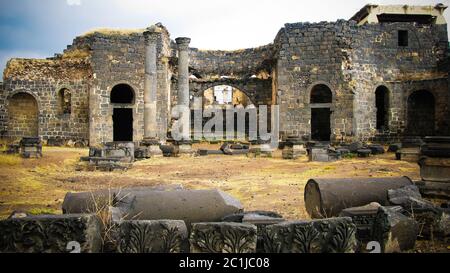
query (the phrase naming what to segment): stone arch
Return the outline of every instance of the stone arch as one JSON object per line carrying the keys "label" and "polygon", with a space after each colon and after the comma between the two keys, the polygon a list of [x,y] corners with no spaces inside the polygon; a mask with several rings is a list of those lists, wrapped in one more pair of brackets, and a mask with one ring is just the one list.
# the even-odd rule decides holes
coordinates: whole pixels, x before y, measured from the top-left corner
{"label": "stone arch", "polygon": [[124,82],[118,82],[111,88],[109,94],[110,94],[109,99],[111,106],[112,133],[112,137],[113,141],[133,141],[135,137],[135,132],[138,124],[137,119],[135,115],[136,99],[136,90],[131,84]]}
{"label": "stone arch", "polygon": [[335,94],[333,90],[327,83],[321,82],[316,82],[308,88],[308,92],[307,93],[308,97],[307,101],[309,102],[311,111],[310,127],[311,133],[311,139],[319,141],[330,141],[332,132],[332,113],[333,103],[335,99]]}
{"label": "stone arch", "polygon": [[8,135],[12,137],[35,137],[39,136],[39,109],[40,109],[38,101],[35,95],[29,92],[23,91],[15,91],[9,95],[7,100],[8,118],[8,128],[7,126]]}
{"label": "stone arch", "polygon": [[435,121],[436,102],[435,97],[431,91],[424,89],[414,91],[408,96],[407,103],[407,132],[409,135],[424,136],[434,135],[435,131]]}
{"label": "stone arch", "polygon": [[375,99],[375,109],[376,125],[376,129],[380,131],[388,130],[390,123],[390,113],[392,97],[390,89],[386,85],[382,84],[376,87],[374,91]]}
{"label": "stone arch", "polygon": [[135,104],[136,98],[136,94],[135,90],[130,84],[126,83],[119,83],[114,85],[111,89],[109,93],[110,95],[110,103],[115,104]]}
{"label": "stone arch", "polygon": [[335,89],[328,83],[323,81],[318,81],[313,83],[307,88],[306,97],[305,101],[309,102],[311,105],[311,95],[315,87],[320,86],[326,86],[331,93],[332,97],[332,101],[328,103],[334,104],[336,95]]}
{"label": "stone arch", "polygon": [[62,115],[70,115],[72,112],[72,93],[70,89],[65,87],[61,87],[57,92],[57,105],[58,113]]}

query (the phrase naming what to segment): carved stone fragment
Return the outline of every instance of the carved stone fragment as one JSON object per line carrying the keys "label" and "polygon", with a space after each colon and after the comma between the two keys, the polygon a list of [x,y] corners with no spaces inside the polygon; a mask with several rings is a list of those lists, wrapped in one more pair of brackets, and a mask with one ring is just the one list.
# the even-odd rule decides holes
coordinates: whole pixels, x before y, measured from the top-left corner
{"label": "carved stone fragment", "polygon": [[150,221],[144,220],[142,221],[122,221],[117,224],[118,234],[117,251],[121,253],[184,253],[188,252],[188,235],[186,226],[183,221],[165,220]]}
{"label": "carved stone fragment", "polygon": [[266,253],[351,253],[355,252],[357,242],[355,237],[356,227],[350,218],[334,218],[319,220],[307,221],[289,222],[268,226],[264,230],[264,247]]}
{"label": "carved stone fragment", "polygon": [[[72,215],[46,215],[12,219],[0,221],[0,252],[5,253],[67,253],[73,251],[78,251],[76,246],[80,246],[79,251],[83,253],[95,253],[100,252],[102,247],[101,230],[101,224],[96,215],[88,215],[74,214]],[[72,245],[75,249],[68,247]]]}
{"label": "carved stone fragment", "polygon": [[257,230],[256,226],[250,224],[230,223],[197,223],[192,225],[192,228],[190,238],[190,248],[192,253],[256,253],[257,237]]}

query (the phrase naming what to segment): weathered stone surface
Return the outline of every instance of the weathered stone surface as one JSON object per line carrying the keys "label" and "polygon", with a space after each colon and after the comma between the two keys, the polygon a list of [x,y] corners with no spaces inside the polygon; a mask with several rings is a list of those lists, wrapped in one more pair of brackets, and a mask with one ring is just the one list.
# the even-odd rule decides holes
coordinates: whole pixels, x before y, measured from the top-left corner
{"label": "weathered stone surface", "polygon": [[182,221],[170,220],[159,220],[151,221],[145,220],[137,221],[131,220],[133,221],[122,221],[118,222],[116,227],[118,230],[117,252],[122,253],[185,253],[189,251],[188,232],[185,223]]}
{"label": "weathered stone surface", "polygon": [[192,225],[190,237],[190,247],[191,253],[256,253],[257,237],[257,230],[256,226],[250,224],[230,223],[197,223]]}
{"label": "weathered stone surface", "polygon": [[372,236],[373,230],[373,225],[375,221],[378,211],[381,205],[375,202],[368,205],[364,206],[345,209],[340,213],[339,217],[350,217],[357,228],[356,233],[356,238],[358,241],[358,250],[365,250],[365,244],[373,240]]}
{"label": "weathered stone surface", "polygon": [[391,189],[398,189],[413,183],[408,177],[398,177],[396,178],[366,178],[344,179],[310,179],[306,185],[304,197],[306,209],[309,215],[313,218],[321,218],[338,216],[343,209],[348,208],[362,206],[373,202],[377,202],[382,205],[389,205],[387,191]]}
{"label": "weathered stone surface", "polygon": [[87,192],[73,193],[70,192],[66,194],[62,206],[62,210],[64,214],[83,213],[94,213],[103,208],[107,208],[109,206],[114,206],[122,202],[124,198],[135,192],[158,191],[175,190],[179,190],[183,189],[181,185],[165,185],[167,186],[149,187],[138,187],[119,189],[100,190],[91,192]]}
{"label": "weathered stone surface", "polygon": [[420,169],[420,174],[423,180],[427,181],[431,181],[443,183],[443,182],[450,183],[450,158],[441,158],[425,157],[421,157],[419,161]]}
{"label": "weathered stone surface", "polygon": [[420,157],[420,148],[402,148],[402,149],[396,152],[396,159],[399,160],[417,163],[419,161]]}
{"label": "weathered stone surface", "polygon": [[277,213],[273,212],[265,211],[252,211],[250,212],[240,213],[227,216],[222,219],[223,222],[231,222],[252,224],[257,227],[257,246],[256,253],[264,253],[264,248],[263,231],[265,227],[271,225],[280,223],[285,221],[281,215]]}
{"label": "weathered stone surface", "polygon": [[341,154],[327,147],[312,147],[309,152],[309,161],[316,162],[330,162],[335,161],[341,159]]}
{"label": "weathered stone surface", "polygon": [[358,157],[363,158],[365,158],[370,157],[371,153],[372,153],[370,149],[358,149],[357,151]]}
{"label": "weathered stone surface", "polygon": [[67,253],[73,250],[71,248],[67,249],[69,242],[78,242],[80,245],[80,252],[93,253],[100,252],[102,248],[101,225],[100,220],[94,215],[75,215],[46,215],[12,219],[0,221],[0,252],[15,253],[20,253],[24,252],[31,253]]}
{"label": "weathered stone surface", "polygon": [[356,240],[355,235],[356,231],[356,227],[352,222],[351,218],[333,218],[321,220],[307,221],[289,222],[268,226],[264,230],[264,245],[266,253],[350,253],[355,252],[356,246]]}
{"label": "weathered stone surface", "polygon": [[422,195],[426,197],[434,198],[438,198],[450,200],[450,183],[445,182],[445,183],[436,182],[422,181],[418,181],[420,182],[416,182],[416,184],[419,188]]}
{"label": "weathered stone surface", "polygon": [[419,188],[415,185],[409,185],[402,188],[396,189],[388,190],[388,194],[389,202],[393,205],[397,205],[401,206],[404,210],[410,211],[414,209],[423,208],[421,209],[427,208],[431,209],[435,206],[430,202],[422,198]]}
{"label": "weathered stone surface", "polygon": [[392,208],[380,207],[374,222],[373,231],[373,238],[381,244],[382,252],[387,253],[392,253],[406,251],[414,248],[419,229],[418,224],[412,219],[400,213],[398,209]]}
{"label": "weathered stone surface", "polygon": [[424,209],[420,208],[418,209],[414,209],[410,215],[418,223],[419,227],[419,238],[424,239],[440,239],[449,242],[450,240],[450,209],[432,208],[426,208]]}
{"label": "weathered stone surface", "polygon": [[371,151],[371,154],[376,155],[384,154],[385,152],[384,147],[381,145],[376,144],[373,144],[368,146],[368,147]]}
{"label": "weathered stone surface", "polygon": [[388,152],[392,152],[395,153],[401,149],[402,147],[401,143],[395,143],[397,144],[393,144],[389,145]]}
{"label": "weathered stone surface", "polygon": [[206,222],[219,222],[224,216],[236,213],[241,212],[243,208],[241,203],[238,200],[227,194],[218,190],[180,190],[176,191],[150,191],[132,192],[126,196],[124,196],[116,206],[122,213],[123,220],[157,220],[161,219],[172,220],[184,220],[189,227],[189,223]]}

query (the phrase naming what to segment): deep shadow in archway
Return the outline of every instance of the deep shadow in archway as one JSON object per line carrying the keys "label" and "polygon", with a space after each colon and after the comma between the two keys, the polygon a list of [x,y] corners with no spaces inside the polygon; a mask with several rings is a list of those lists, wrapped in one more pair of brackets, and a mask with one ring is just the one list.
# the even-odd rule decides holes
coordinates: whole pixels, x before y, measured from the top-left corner
{"label": "deep shadow in archway", "polygon": [[415,136],[430,136],[434,135],[435,131],[435,99],[432,93],[426,90],[420,90],[414,92],[409,96],[407,104],[408,104],[407,113],[408,111],[407,128],[407,134]]}
{"label": "deep shadow in archway", "polygon": [[376,129],[381,131],[389,128],[389,90],[384,86],[379,86],[376,90],[375,94],[376,100]]}
{"label": "deep shadow in archway", "polygon": [[330,141],[331,137],[331,114],[332,92],[329,87],[323,84],[318,84],[312,88],[310,96],[311,112],[311,139],[318,141]]}

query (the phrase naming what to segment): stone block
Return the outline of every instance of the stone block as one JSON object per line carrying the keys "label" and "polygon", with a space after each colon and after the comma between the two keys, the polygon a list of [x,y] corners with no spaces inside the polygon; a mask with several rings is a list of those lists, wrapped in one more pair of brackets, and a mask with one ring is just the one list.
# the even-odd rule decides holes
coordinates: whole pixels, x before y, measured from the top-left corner
{"label": "stone block", "polygon": [[191,232],[189,240],[191,253],[256,253],[257,237],[257,227],[251,224],[231,223],[215,223],[211,222],[209,223],[196,223],[192,225]]}
{"label": "stone block", "polygon": [[443,183],[444,182],[450,183],[450,158],[442,158],[422,157],[419,161],[420,169],[420,173],[422,180],[427,181],[431,181]]}
{"label": "stone block", "polygon": [[356,233],[356,227],[350,218],[332,218],[328,219],[308,221],[286,222],[265,227],[263,235],[265,252],[268,253],[351,253],[355,252],[357,243],[355,235]]}
{"label": "stone block", "polygon": [[433,198],[438,198],[450,200],[450,183],[444,182],[446,183],[439,182],[423,181],[419,181],[421,182],[416,182],[416,184],[419,188],[422,195],[426,197]]}
{"label": "stone block", "polygon": [[171,220],[159,220],[151,221],[145,220],[137,221],[131,220],[133,221],[121,221],[116,223],[117,235],[117,252],[122,253],[185,253],[189,251],[188,234],[187,227],[183,221]]}
{"label": "stone block", "polygon": [[0,221],[0,252],[5,253],[69,253],[73,248],[68,248],[68,244],[72,242],[79,243],[81,253],[95,253],[100,252],[102,248],[101,223],[97,216],[92,214],[72,214],[70,215],[45,215],[11,219]]}
{"label": "stone block", "polygon": [[365,206],[351,208],[345,209],[340,213],[339,217],[350,217],[356,226],[356,238],[358,242],[358,250],[361,251],[365,249],[365,246],[368,242],[373,241],[372,235],[373,229],[373,225],[375,221],[378,211],[381,206],[379,203],[374,202]]}
{"label": "stone block", "polygon": [[395,208],[380,207],[373,225],[373,238],[381,244],[382,253],[397,253],[413,249],[419,232],[419,226],[415,220],[406,216],[399,212],[399,210]]}

